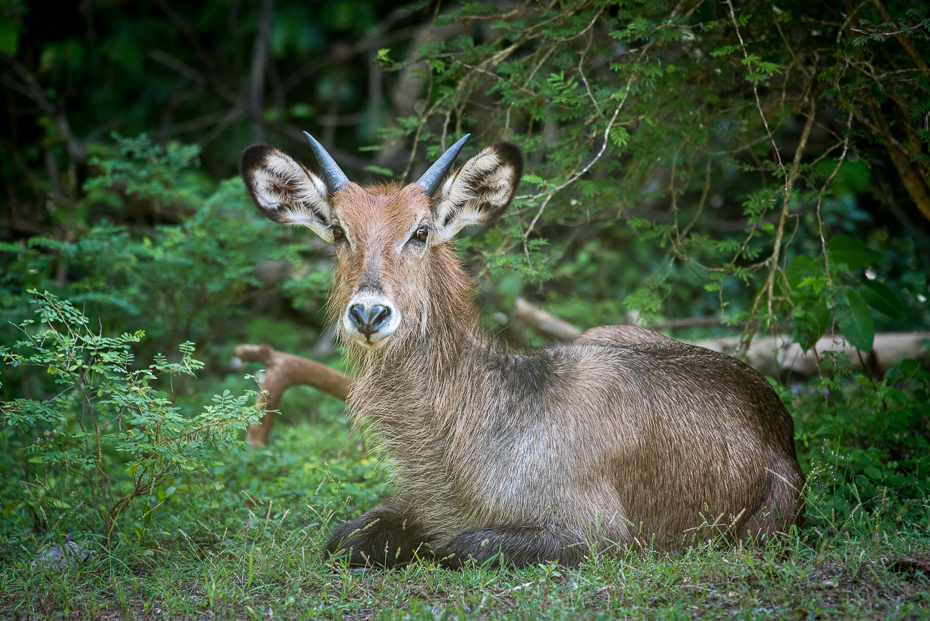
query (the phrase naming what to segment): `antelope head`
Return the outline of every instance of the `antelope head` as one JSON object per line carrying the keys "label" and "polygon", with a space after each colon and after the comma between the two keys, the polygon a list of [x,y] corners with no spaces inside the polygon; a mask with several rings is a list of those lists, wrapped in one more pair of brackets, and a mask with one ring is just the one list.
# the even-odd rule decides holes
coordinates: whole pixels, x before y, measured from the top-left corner
{"label": "antelope head", "polygon": [[467,139],[467,134],[444,153],[417,182],[406,186],[386,185],[363,187],[351,182],[315,139],[306,134],[319,165],[320,177],[286,154],[268,145],[253,145],[242,153],[241,172],[250,195],[261,212],[277,223],[306,226],[335,247],[335,272],[329,305],[345,344],[367,353],[416,335],[425,335],[439,324],[455,324],[470,307],[470,283],[447,242],[465,226],[490,222],[500,216],[512,200],[522,172],[522,154],[517,146],[505,141],[483,149],[442,182]]}

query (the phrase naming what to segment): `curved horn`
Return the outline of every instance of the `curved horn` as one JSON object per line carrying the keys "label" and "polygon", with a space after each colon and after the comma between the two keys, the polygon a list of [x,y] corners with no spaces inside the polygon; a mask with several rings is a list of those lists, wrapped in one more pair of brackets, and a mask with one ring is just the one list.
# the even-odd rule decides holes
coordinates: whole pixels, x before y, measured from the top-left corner
{"label": "curved horn", "polygon": [[449,148],[423,175],[415,184],[420,186],[428,196],[432,196],[438,188],[443,178],[451,167],[458,154],[471,134],[467,134]]}
{"label": "curved horn", "polygon": [[321,174],[326,185],[331,193],[336,193],[346,185],[350,181],[338,166],[331,156],[325,150],[322,145],[307,132],[303,132],[308,140],[319,165],[321,169]]}

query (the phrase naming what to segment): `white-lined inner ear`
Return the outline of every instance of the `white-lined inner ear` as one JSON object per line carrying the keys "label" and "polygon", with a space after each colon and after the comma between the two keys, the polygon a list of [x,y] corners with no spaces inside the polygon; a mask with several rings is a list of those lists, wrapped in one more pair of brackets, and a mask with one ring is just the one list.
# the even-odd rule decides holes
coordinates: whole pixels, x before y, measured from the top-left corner
{"label": "white-lined inner ear", "polygon": [[277,151],[272,151],[266,154],[262,163],[246,173],[259,208],[265,211],[272,219],[285,224],[307,226],[328,242],[333,243],[333,235],[329,229],[332,219],[332,210],[327,199],[327,189],[324,182],[316,177],[287,155]]}
{"label": "white-lined inner ear", "polygon": [[508,204],[515,189],[515,169],[493,147],[489,147],[471,159],[455,174],[443,184],[440,201],[435,209],[436,232],[443,242],[447,240],[465,226],[485,222]]}

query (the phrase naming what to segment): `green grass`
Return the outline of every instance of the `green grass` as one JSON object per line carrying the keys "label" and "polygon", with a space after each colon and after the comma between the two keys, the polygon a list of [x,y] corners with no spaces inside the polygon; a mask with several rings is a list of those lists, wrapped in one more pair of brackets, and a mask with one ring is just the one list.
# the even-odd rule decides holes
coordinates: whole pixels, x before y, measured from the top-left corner
{"label": "green grass", "polygon": [[327,414],[312,424],[279,425],[270,449],[227,456],[210,478],[219,482],[212,496],[179,498],[156,520],[143,540],[128,532],[109,555],[98,554],[78,567],[54,570],[33,564],[29,542],[6,552],[0,583],[0,618],[129,619],[442,619],[475,618],[516,619],[628,619],[758,618],[828,619],[930,618],[930,574],[920,569],[897,570],[894,562],[904,557],[930,561],[930,537],[925,524],[888,523],[860,510],[842,521],[820,513],[816,501],[809,511],[809,526],[785,540],[750,546],[709,542],[674,555],[639,552],[589,558],[580,568],[566,569],[552,564],[518,571],[480,568],[451,572],[425,562],[394,570],[349,570],[323,563],[320,549],[334,523],[373,506],[384,489],[384,477],[359,437],[349,432],[336,404],[329,404]]}
{"label": "green grass", "polygon": [[893,570],[893,561],[903,556],[927,556],[928,538],[899,533],[870,537],[834,537],[813,546],[799,538],[781,549],[700,548],[672,556],[629,553],[620,558],[595,558],[575,570],[549,566],[516,571],[475,569],[461,572],[443,570],[429,564],[415,564],[394,571],[333,569],[322,562],[318,551],[325,532],[317,527],[293,528],[286,521],[263,522],[204,549],[195,546],[135,558],[131,566],[117,556],[85,564],[80,570],[42,571],[21,563],[4,572],[0,616],[12,617],[241,619],[254,618],[376,618],[421,619],[473,617],[527,619],[611,618],[676,619],[726,616],[737,618],[913,618],[930,616],[930,580],[925,573]]}

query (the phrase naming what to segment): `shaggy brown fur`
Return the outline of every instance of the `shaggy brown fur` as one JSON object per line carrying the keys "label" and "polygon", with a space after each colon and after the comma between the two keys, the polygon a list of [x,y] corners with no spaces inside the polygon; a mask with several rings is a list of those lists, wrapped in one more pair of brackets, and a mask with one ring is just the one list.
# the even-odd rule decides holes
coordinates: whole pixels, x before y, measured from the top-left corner
{"label": "shaggy brown fur", "polygon": [[[782,532],[801,520],[803,476],[795,455],[792,419],[765,379],[738,360],[634,327],[613,326],[591,329],[574,342],[531,351],[506,351],[478,329],[471,282],[447,241],[464,225],[494,220],[511,201],[522,169],[522,156],[513,144],[500,143],[481,151],[448,180],[436,200],[416,186],[363,188],[351,183],[331,197],[320,191],[321,182],[286,155],[267,146],[250,147],[243,156],[243,176],[259,208],[274,221],[305,224],[336,244],[331,310],[358,374],[347,401],[352,413],[379,437],[391,459],[398,495],[378,508],[335,529],[326,553],[346,556],[350,564],[387,566],[431,556],[453,568],[470,561],[524,565],[547,561],[575,565],[593,550],[614,550],[632,545],[672,550],[702,537],[723,533],[731,537]],[[355,329],[347,310],[354,304],[389,307],[391,321],[369,338]]]}

